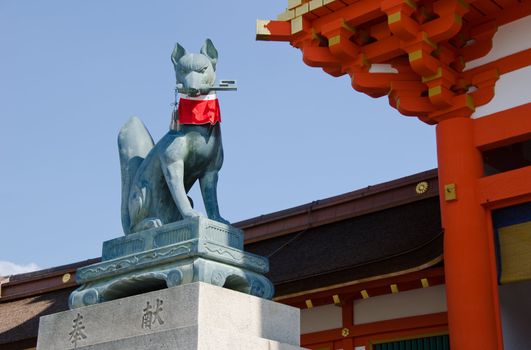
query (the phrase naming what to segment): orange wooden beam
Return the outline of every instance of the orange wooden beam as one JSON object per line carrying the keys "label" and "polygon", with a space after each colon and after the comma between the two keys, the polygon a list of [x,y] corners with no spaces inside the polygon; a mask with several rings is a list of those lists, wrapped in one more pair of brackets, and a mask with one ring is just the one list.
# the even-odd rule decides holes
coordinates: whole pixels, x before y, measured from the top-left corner
{"label": "orange wooden beam", "polygon": [[324,47],[304,45],[302,49],[303,55],[303,60],[308,66],[315,67],[335,67],[340,66],[340,60],[335,57],[330,51],[328,47]]}
{"label": "orange wooden beam", "polygon": [[[439,332],[447,332],[447,327],[448,317],[446,312],[438,313],[409,317],[383,321],[346,327],[350,331],[347,337],[356,339],[358,338],[379,336],[381,339],[398,335],[405,337],[414,336]],[[343,328],[334,329],[306,334],[301,335],[301,346],[307,346],[320,343],[336,341],[345,338],[342,333]]]}
{"label": "orange wooden beam", "polygon": [[257,24],[256,33],[256,40],[271,41],[291,41],[291,26],[290,22],[285,21],[263,20],[258,20],[256,26]]}
{"label": "orange wooden beam", "polygon": [[365,45],[360,48],[361,52],[365,55],[365,57],[369,62],[374,63],[387,63],[387,61],[391,60],[403,54],[403,51],[400,46],[400,41],[398,37],[394,36],[388,36],[390,37],[383,38],[375,42]]}
{"label": "orange wooden beam", "polygon": [[455,0],[440,0],[433,3],[434,12],[440,17],[423,25],[421,30],[426,32],[431,41],[438,42],[450,39],[460,31],[462,24],[462,18],[469,9],[468,5],[465,1]]}
{"label": "orange wooden beam", "polygon": [[405,331],[428,327],[446,326],[448,322],[448,317],[446,312],[438,313],[404,318],[392,320],[381,321],[368,324],[354,325],[352,332],[353,336],[366,336],[371,334],[380,333]]}
{"label": "orange wooden beam", "polygon": [[486,150],[500,147],[530,139],[531,139],[531,110],[531,102],[524,105],[519,106],[483,117],[475,120],[474,135],[475,145],[481,150]]}
{"label": "orange wooden beam", "polygon": [[[504,9],[501,13],[497,13],[495,17],[496,22],[501,26],[502,25],[519,19],[527,16],[531,14],[531,1],[526,0],[522,1],[517,1],[507,0],[510,2]],[[506,0],[496,0],[496,2],[504,1],[508,1]]]}
{"label": "orange wooden beam", "polygon": [[531,166],[517,169],[494,175],[484,177],[478,180],[477,187],[478,185],[479,202],[484,205],[490,208],[499,207],[525,202],[531,200]]}
{"label": "orange wooden beam", "polygon": [[317,32],[321,32],[323,25],[338,20],[343,20],[351,26],[355,27],[358,25],[377,18],[383,16],[380,7],[380,2],[373,0],[361,0],[345,7],[334,11],[328,15],[319,18],[313,21],[312,26]]}
{"label": "orange wooden beam", "polygon": [[359,47],[350,40],[350,38],[353,34],[354,30],[349,28],[342,25],[338,25],[340,26],[334,28],[327,32],[322,32],[328,39],[328,44],[330,52],[336,57],[343,62],[348,61],[355,60],[359,53]]}
{"label": "orange wooden beam", "polygon": [[474,43],[470,45],[463,47],[461,51],[463,57],[466,62],[485,56],[492,48],[492,39],[498,28],[496,22],[493,20],[486,23],[483,23],[470,29],[469,37],[466,39],[474,41]]}
{"label": "orange wooden beam", "polygon": [[420,29],[420,25],[410,16],[416,11],[416,5],[413,1],[397,0],[384,0],[381,4],[381,8],[387,15],[389,29],[403,41],[409,41],[415,39]]}
{"label": "orange wooden beam", "polygon": [[499,59],[485,64],[481,66],[468,70],[462,73],[463,77],[468,80],[472,80],[473,77],[479,74],[493,69],[497,69],[501,75],[527,66],[531,64],[531,48]]}

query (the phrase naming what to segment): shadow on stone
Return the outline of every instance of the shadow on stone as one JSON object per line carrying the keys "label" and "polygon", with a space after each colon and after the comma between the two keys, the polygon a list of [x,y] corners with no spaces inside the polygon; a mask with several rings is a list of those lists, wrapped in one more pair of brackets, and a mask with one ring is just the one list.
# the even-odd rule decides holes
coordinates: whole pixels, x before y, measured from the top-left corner
{"label": "shadow on stone", "polygon": [[126,297],[145,293],[159,290],[167,288],[167,283],[163,276],[158,276],[154,273],[149,275],[144,275],[131,279],[124,279],[110,285],[101,296],[108,300],[112,300]]}
{"label": "shadow on stone", "polygon": [[233,275],[231,275],[226,278],[223,288],[225,288],[236,291],[242,292],[248,294],[250,294],[251,289],[249,284],[247,280],[239,276]]}

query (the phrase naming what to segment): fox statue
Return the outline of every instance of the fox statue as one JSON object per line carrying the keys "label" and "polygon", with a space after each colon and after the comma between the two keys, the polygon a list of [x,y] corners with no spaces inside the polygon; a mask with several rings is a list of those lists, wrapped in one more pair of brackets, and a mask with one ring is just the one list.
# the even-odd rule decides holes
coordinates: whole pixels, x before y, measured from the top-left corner
{"label": "fox statue", "polygon": [[223,153],[221,136],[219,107],[216,96],[211,90],[215,82],[218,53],[211,40],[207,39],[199,53],[189,53],[177,42],[171,56],[175,70],[177,85],[180,91],[187,92],[180,95],[179,107],[173,117],[171,128],[158,143],[154,144],[152,137],[140,119],[133,117],[121,128],[118,137],[122,185],[122,203],[121,207],[122,225],[126,235],[183,219],[204,215],[193,209],[187,194],[194,183],[199,180],[201,192],[208,218],[227,224],[229,222],[220,216],[217,197],[218,174],[223,162]]}

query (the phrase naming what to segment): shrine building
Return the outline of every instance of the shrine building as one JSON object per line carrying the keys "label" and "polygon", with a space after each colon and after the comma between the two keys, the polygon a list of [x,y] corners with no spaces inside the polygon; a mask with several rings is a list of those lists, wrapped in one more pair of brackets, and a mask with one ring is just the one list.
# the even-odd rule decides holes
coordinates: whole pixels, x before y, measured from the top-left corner
{"label": "shrine building", "polygon": [[[531,94],[529,86],[531,79],[531,1],[524,0],[289,0],[287,9],[274,20],[257,20],[257,40],[284,41],[302,51],[302,61],[335,77],[349,74],[353,89],[374,98],[387,97],[391,106],[404,116],[413,117],[436,127],[441,220],[444,239],[443,259],[450,349],[529,349],[530,300],[531,252]],[[380,346],[380,340],[368,340],[354,336],[353,343],[336,344],[316,335],[315,340],[323,340],[322,344],[305,343],[312,349],[395,349],[393,341]],[[352,319],[354,328],[358,327],[355,307],[354,316],[344,314],[343,324],[348,330]],[[408,343],[412,334],[396,334],[396,339]],[[523,318],[517,315],[524,310],[528,314]]]}
{"label": "shrine building", "polygon": [[[437,138],[438,168],[233,224],[245,231],[245,250],[267,257],[271,264],[267,276],[274,284],[276,292],[273,300],[299,308],[301,312],[301,346],[314,350],[387,350],[391,349],[440,350],[518,350],[531,348],[531,141],[531,91],[527,86],[531,80],[531,0],[311,0],[289,0],[287,9],[274,20],[258,20],[257,40],[284,41],[301,50],[303,62],[333,76],[350,75],[353,89],[375,98],[388,98],[390,106],[401,114],[435,126]],[[99,258],[34,272],[0,278],[0,350],[36,349],[39,317],[68,309],[68,296],[77,286],[75,269],[98,262]]]}
{"label": "shrine building", "polygon": [[[446,302],[450,282],[445,275],[446,267],[443,229],[440,217],[439,183],[436,169],[425,172],[240,222],[233,225],[246,230],[245,250],[269,257],[271,271],[266,275],[275,285],[275,300],[301,309],[301,345],[313,350],[352,349],[358,350],[407,349],[449,349],[453,333],[449,327],[450,305]],[[0,349],[36,349],[39,317],[68,309],[68,295],[78,286],[75,280],[76,269],[97,262],[99,258],[39,271],[6,277],[0,283]],[[514,261],[529,269],[525,254],[525,239],[529,234],[529,209],[522,210],[504,209],[496,211],[495,224],[489,231],[497,241],[502,259],[498,263],[511,265],[501,271],[498,301],[502,325],[510,327],[510,337],[506,337],[506,349],[524,349],[531,339],[528,330],[531,307],[528,296],[531,289],[528,271],[514,268]],[[508,239],[508,244],[498,239],[504,234]],[[512,283],[520,279],[528,281]]]}

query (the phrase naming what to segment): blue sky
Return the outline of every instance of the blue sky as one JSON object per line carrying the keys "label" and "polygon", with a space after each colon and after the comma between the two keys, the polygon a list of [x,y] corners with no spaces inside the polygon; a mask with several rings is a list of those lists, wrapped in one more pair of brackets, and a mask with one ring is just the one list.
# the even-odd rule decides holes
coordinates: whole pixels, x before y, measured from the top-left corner
{"label": "blue sky", "polygon": [[[387,98],[374,99],[352,90],[348,76],[333,78],[322,71],[303,64],[300,51],[283,42],[255,42],[255,19],[274,19],[286,6],[287,0],[263,1],[212,0],[196,1],[161,0],[157,1],[121,0],[68,1],[2,0],[0,4],[0,48],[2,55],[0,67],[0,264],[49,267],[101,256],[101,242],[123,235],[120,220],[120,174],[116,138],[119,128],[133,115],[140,116],[156,141],[168,130],[175,81],[170,55],[176,40],[191,52],[198,52],[206,37],[212,39],[219,52],[217,79],[237,79],[239,91],[219,93],[225,158],[218,188],[221,214],[233,222],[281,210],[436,167],[435,130],[417,119],[402,116],[388,105]],[[191,195],[201,209],[199,192],[194,188]]]}

